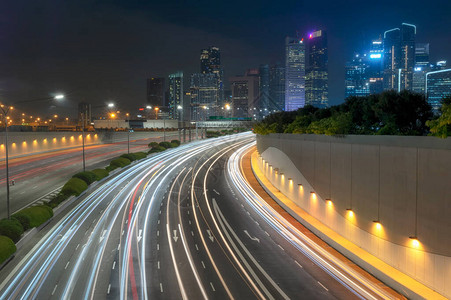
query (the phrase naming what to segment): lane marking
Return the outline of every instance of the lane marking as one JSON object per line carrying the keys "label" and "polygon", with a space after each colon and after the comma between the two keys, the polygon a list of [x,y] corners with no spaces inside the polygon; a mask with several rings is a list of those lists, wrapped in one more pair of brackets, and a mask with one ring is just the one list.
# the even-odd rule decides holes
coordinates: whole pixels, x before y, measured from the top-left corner
{"label": "lane marking", "polygon": [[80,244],[77,245],[75,250],[77,250],[79,248]]}
{"label": "lane marking", "polygon": [[212,282],[210,282],[211,287],[213,291],[216,291],[214,287]]}
{"label": "lane marking", "polygon": [[206,267],[203,261],[201,261],[201,263],[204,269],[206,268]]}
{"label": "lane marking", "polygon": [[158,261],[157,264],[157,268],[160,269],[160,261]]}
{"label": "lane marking", "polygon": [[111,284],[108,285],[107,294],[110,294]]}
{"label": "lane marking", "polygon": [[195,244],[195,247],[198,252],[199,250],[199,249],[197,244]]}
{"label": "lane marking", "polygon": [[157,230],[157,236],[159,236],[159,230]]}
{"label": "lane marking", "polygon": [[70,261],[68,261],[64,269],[67,269],[68,265],[69,265]]}
{"label": "lane marking", "polygon": [[279,244],[277,244],[279,248],[280,247],[284,252],[284,248]]}
{"label": "lane marking", "polygon": [[163,286],[161,282],[160,285],[160,292],[163,293]]}
{"label": "lane marking", "polygon": [[318,281],[318,284],[322,287],[327,291],[329,291],[322,283]]}
{"label": "lane marking", "polygon": [[304,268],[303,267],[300,263],[295,260],[295,262],[300,268]]}
{"label": "lane marking", "polygon": [[159,252],[160,249],[159,242],[157,245],[157,249]]}
{"label": "lane marking", "polygon": [[53,296],[57,288],[57,286],[56,284],[51,294]]}
{"label": "lane marking", "polygon": [[269,238],[270,234],[266,231],[265,232],[265,233]]}
{"label": "lane marking", "polygon": [[112,269],[114,270],[116,265],[116,261],[114,261],[113,264]]}

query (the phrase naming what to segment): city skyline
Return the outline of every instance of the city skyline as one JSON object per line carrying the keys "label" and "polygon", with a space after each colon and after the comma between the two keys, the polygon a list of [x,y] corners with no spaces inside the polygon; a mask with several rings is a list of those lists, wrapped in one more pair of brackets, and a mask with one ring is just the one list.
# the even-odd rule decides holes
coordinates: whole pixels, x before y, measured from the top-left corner
{"label": "city skyline", "polygon": [[[31,4],[27,6],[17,3],[3,7],[2,19],[3,29],[0,38],[4,46],[0,50],[0,61],[4,67],[0,73],[0,95],[5,102],[13,102],[46,96],[50,93],[64,92],[73,106],[82,101],[99,104],[109,101],[120,103],[132,103],[138,106],[146,102],[146,78],[165,77],[178,70],[183,70],[188,76],[199,71],[199,50],[215,45],[221,49],[224,72],[224,83],[228,84],[228,78],[243,73],[249,68],[256,68],[263,63],[273,65],[284,61],[284,38],[297,32],[304,36],[316,28],[324,28],[328,33],[329,55],[329,105],[340,104],[344,99],[344,65],[354,51],[362,48],[370,41],[375,39],[386,30],[404,22],[415,24],[419,29],[416,40],[421,43],[430,43],[431,61],[449,60],[450,46],[449,20],[439,17],[451,6],[448,1],[436,1],[434,8],[427,6],[419,12],[411,9],[404,13],[401,9],[408,1],[392,5],[389,12],[375,24],[367,16],[380,16],[387,10],[388,4],[361,7],[354,10],[355,16],[352,21],[346,18],[353,3],[339,4],[325,3],[329,9],[320,11],[313,9],[312,4],[289,2],[277,5],[266,2],[259,3],[256,12],[243,7],[243,15],[248,16],[239,27],[232,24],[239,17],[236,12],[223,11],[224,4],[211,4],[189,8],[190,15],[197,18],[188,18],[180,13],[187,7],[177,6],[172,3],[154,5],[151,10],[148,5],[136,2],[113,4],[105,2],[99,4],[77,3],[57,4],[52,1],[44,5]],[[215,10],[215,17],[222,21],[229,17],[232,22],[214,22],[207,14]],[[142,39],[146,32],[152,37],[148,42]],[[263,30],[254,25],[257,20],[261,21]],[[409,2],[410,7],[418,6],[418,2]],[[168,17],[163,21],[159,13]],[[81,17],[74,19],[70,13]],[[78,77],[78,72],[86,75]]]}

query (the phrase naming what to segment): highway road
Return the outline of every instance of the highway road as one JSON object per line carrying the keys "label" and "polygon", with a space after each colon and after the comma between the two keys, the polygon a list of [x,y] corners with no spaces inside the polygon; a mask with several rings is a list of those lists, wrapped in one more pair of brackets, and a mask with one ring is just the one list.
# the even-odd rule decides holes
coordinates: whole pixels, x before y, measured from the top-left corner
{"label": "highway road", "polygon": [[[60,187],[75,173],[82,171],[82,147],[75,148],[30,155],[18,158],[10,159],[9,168],[10,180],[15,180],[15,185],[10,187],[10,194],[11,212],[17,211],[28,205],[32,202]],[[106,167],[111,159],[119,156],[127,152],[127,141],[119,143],[85,146],[85,157],[87,170]],[[161,132],[150,132],[148,139],[130,140],[130,152],[148,151],[148,144],[153,141],[161,142],[163,139]],[[6,180],[5,163],[3,160],[0,164],[0,218],[6,217]],[[178,132],[167,132],[166,140],[178,139]]]}
{"label": "highway road", "polygon": [[245,181],[240,171],[240,157],[255,143],[253,135],[247,133],[195,142],[154,155],[127,168],[101,184],[90,188],[66,214],[62,214],[22,249],[18,251],[17,256],[0,273],[0,293],[4,299],[69,299],[295,299],[385,299],[389,298],[375,287],[323,253],[264,204]]}

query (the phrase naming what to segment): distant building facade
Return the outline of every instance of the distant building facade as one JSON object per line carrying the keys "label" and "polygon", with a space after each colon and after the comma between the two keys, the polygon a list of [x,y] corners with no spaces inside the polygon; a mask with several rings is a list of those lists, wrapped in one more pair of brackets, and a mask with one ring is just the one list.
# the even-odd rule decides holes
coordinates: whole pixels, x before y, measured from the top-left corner
{"label": "distant building facade", "polygon": [[257,118],[257,110],[260,92],[258,70],[251,70],[246,71],[245,76],[236,76],[229,79],[231,84],[232,96],[232,113],[233,117],[248,117]]}
{"label": "distant building facade", "polygon": [[283,111],[285,107],[285,94],[286,90],[285,75],[286,74],[284,66],[276,64],[270,68],[269,78],[270,82],[269,87],[269,103],[268,110],[273,111]]}
{"label": "distant building facade", "polygon": [[441,106],[441,100],[445,97],[451,95],[451,69],[444,69],[442,70],[434,71],[426,73],[426,86],[425,86],[427,101],[432,106],[433,110],[437,112]]}
{"label": "distant building facade", "polygon": [[147,103],[153,107],[158,106],[164,106],[165,104],[164,100],[165,90],[165,78],[151,78],[147,79]]}
{"label": "distant building facade", "polygon": [[217,78],[216,74],[210,73],[196,73],[191,75],[190,89],[191,103],[191,116],[192,120],[200,121],[207,119],[211,115],[215,115],[214,109],[216,108],[218,102],[219,94],[219,90],[217,82]]}
{"label": "distant building facade", "polygon": [[398,91],[407,90],[411,91],[413,88],[413,75],[415,63],[415,48],[416,26],[411,24],[402,23],[401,29],[397,28],[387,30],[384,34],[384,90],[394,90]]}
{"label": "distant building facade", "polygon": [[308,60],[306,69],[305,90],[305,103],[318,107],[327,107],[329,95],[328,86],[328,56],[327,35],[325,30],[319,30],[309,34],[307,41],[307,46]]}
{"label": "distant building facade", "polygon": [[285,111],[292,111],[305,106],[305,45],[302,39],[287,37],[285,41],[285,99],[284,107]]}
{"label": "distant building facade", "polygon": [[352,60],[348,62],[345,67],[345,98],[352,96],[365,96],[370,94],[369,79],[369,66],[368,62],[367,55],[355,54]]}
{"label": "distant building facade", "polygon": [[223,68],[221,64],[221,58],[220,49],[217,47],[209,47],[209,48],[201,50],[200,61],[200,72],[203,74],[215,74],[217,80],[218,98],[215,107],[210,108],[216,110],[223,104],[224,100],[224,73]]}
{"label": "distant building facade", "polygon": [[183,85],[183,71],[179,71],[169,75],[168,86],[168,104],[169,108],[168,112],[169,114],[169,118],[178,119],[180,114],[178,107],[180,106],[183,107],[183,100],[184,96]]}

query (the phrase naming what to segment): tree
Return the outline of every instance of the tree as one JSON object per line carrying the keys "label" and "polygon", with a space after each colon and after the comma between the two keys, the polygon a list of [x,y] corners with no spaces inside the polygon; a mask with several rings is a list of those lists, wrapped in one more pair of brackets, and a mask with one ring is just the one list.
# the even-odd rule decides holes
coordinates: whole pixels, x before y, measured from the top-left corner
{"label": "tree", "polygon": [[442,101],[442,105],[440,109],[441,113],[440,117],[434,120],[427,121],[426,124],[430,129],[431,134],[429,135],[436,136],[442,138],[447,138],[451,133],[451,96],[447,96]]}

